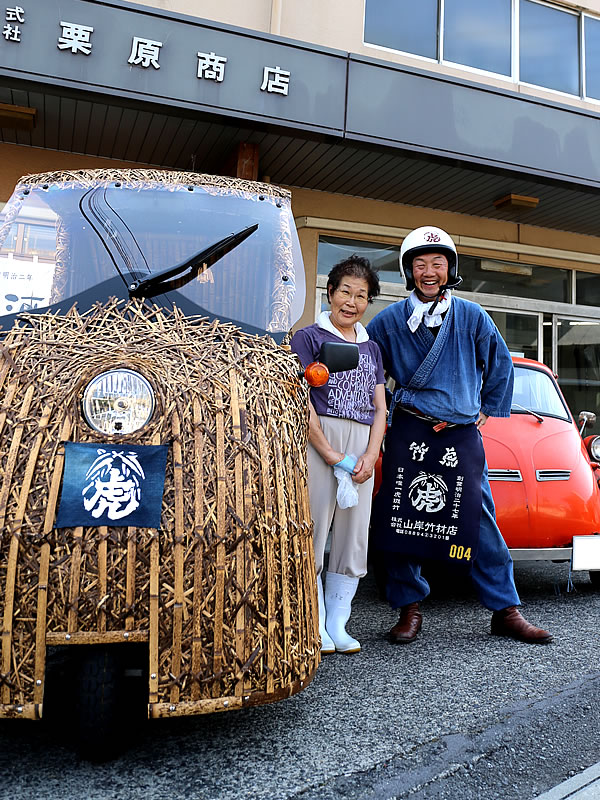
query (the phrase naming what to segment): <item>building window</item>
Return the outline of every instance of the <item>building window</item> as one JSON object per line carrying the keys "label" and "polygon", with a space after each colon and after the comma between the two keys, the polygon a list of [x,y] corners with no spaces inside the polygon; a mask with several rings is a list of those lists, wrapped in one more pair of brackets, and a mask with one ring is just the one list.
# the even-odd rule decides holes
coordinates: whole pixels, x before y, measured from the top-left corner
{"label": "building window", "polygon": [[35,256],[48,260],[53,261],[56,253],[56,231],[54,226],[43,225],[14,222],[9,231],[0,249],[2,253],[11,253],[15,255],[28,257]]}
{"label": "building window", "polygon": [[585,95],[591,98],[600,99],[600,20],[586,15],[584,20],[585,62]]}
{"label": "building window", "polygon": [[365,42],[434,59],[437,59],[438,0],[377,0],[366,0],[365,9]]}
{"label": "building window", "polygon": [[[574,303],[571,288],[572,270],[489,259],[459,254],[459,273],[463,280],[460,291],[520,298],[527,298],[547,302]],[[334,265],[354,254],[367,258],[378,271],[380,282],[389,285],[383,287],[385,296],[395,299],[406,294],[404,280],[399,264],[400,246],[321,235],[319,241],[317,264],[318,276],[326,276]],[[600,274],[577,271],[577,303],[587,305],[600,305]],[[318,285],[324,287],[327,281],[322,277],[318,279]]]}
{"label": "building window", "polygon": [[539,335],[538,314],[528,314],[524,313],[490,309],[489,313],[505,341],[512,355],[516,355],[537,360],[539,355],[538,340]]}
{"label": "building window", "polygon": [[570,288],[570,270],[557,268],[498,261],[462,255],[459,258],[459,268],[463,283],[460,290],[488,294],[502,295],[546,301],[572,303]]}
{"label": "building window", "polygon": [[568,9],[540,0],[423,0],[417,3],[406,0],[365,0],[365,43],[384,47],[405,53],[463,66],[568,94],[600,100],[600,18]]}
{"label": "building window", "polygon": [[368,259],[373,267],[377,270],[381,282],[398,283],[403,283],[399,265],[399,256],[400,248],[396,246],[327,236],[320,236],[319,241],[317,267],[318,274],[327,275],[336,264],[354,254]]}
{"label": "building window", "polygon": [[578,305],[600,306],[600,274],[596,273],[592,273],[576,270],[576,301]]}
{"label": "building window", "polygon": [[488,0],[484,3],[479,0],[444,0],[444,23],[443,54],[444,60],[507,76],[511,76],[511,19],[512,15],[511,0]]}
{"label": "building window", "polygon": [[525,82],[571,94],[580,94],[579,75],[579,19],[578,15],[564,11],[530,0],[521,0],[520,7],[520,80]]}

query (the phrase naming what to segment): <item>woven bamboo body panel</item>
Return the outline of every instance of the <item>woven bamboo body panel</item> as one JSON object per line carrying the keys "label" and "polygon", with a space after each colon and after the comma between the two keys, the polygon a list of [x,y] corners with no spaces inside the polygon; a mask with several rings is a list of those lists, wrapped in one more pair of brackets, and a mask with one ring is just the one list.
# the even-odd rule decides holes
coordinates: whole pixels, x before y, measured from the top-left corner
{"label": "woven bamboo body panel", "polygon": [[[37,716],[42,703],[46,644],[145,640],[149,645],[150,713],[196,713],[275,699],[294,693],[312,677],[319,661],[318,619],[311,525],[306,483],[307,389],[297,379],[297,360],[267,337],[249,337],[235,327],[147,308],[135,301],[121,304],[114,301],[80,316],[74,309],[65,316],[30,315],[8,334],[2,345],[0,368],[0,603],[2,638],[0,670],[0,715]],[[124,438],[130,444],[170,443],[160,530],[115,527],[54,529],[66,440],[118,444],[121,437],[101,436],[87,425],[81,413],[81,392],[93,376],[117,366],[140,371],[154,386],[158,406],[149,426]]]}

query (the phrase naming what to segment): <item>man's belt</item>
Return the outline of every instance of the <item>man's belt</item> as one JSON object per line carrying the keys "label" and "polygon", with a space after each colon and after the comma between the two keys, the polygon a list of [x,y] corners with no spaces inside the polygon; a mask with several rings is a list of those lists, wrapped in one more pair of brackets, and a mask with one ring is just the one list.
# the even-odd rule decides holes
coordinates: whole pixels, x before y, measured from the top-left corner
{"label": "man's belt", "polygon": [[430,424],[435,433],[445,429],[454,428],[467,427],[467,425],[444,421],[426,414],[412,407],[406,406],[401,406],[397,405],[394,409],[394,417],[397,412],[405,412],[417,417]]}

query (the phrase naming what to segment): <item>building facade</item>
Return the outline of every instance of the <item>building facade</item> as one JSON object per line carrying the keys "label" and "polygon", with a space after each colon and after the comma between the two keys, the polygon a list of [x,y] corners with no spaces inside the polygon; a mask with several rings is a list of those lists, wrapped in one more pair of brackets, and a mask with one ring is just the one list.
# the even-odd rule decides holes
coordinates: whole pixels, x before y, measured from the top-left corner
{"label": "building facade", "polygon": [[[417,225],[430,224],[445,228],[457,241],[464,284],[459,292],[488,308],[513,352],[542,360],[556,371],[573,411],[600,410],[600,1],[549,3],[538,0],[336,0],[318,3],[313,0],[157,0],[143,3],[106,0],[21,0],[3,6],[3,35],[0,39],[0,201],[6,201],[16,180],[23,174],[67,168],[138,165],[258,178],[290,187],[307,273],[307,300],[301,325],[313,321],[323,305],[327,272],[335,262],[354,251],[368,256],[380,269],[383,292],[369,314],[405,295],[397,258],[403,237]],[[44,258],[44,226],[16,232],[31,251]],[[8,286],[0,284],[0,302],[7,302]]]}

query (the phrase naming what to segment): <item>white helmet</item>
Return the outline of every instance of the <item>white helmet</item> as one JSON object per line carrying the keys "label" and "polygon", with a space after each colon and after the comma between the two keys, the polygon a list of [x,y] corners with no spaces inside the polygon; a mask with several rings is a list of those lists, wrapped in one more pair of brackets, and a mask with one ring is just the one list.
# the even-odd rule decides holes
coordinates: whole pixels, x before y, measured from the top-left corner
{"label": "white helmet", "polygon": [[455,245],[451,237],[444,230],[431,226],[424,226],[414,230],[407,235],[402,244],[400,254],[400,260],[405,279],[407,290],[412,291],[415,287],[412,268],[413,260],[417,255],[427,253],[442,253],[448,259],[448,281],[445,288],[455,288],[463,282],[458,273],[458,256]]}

